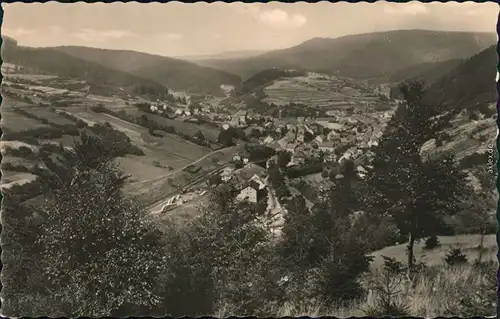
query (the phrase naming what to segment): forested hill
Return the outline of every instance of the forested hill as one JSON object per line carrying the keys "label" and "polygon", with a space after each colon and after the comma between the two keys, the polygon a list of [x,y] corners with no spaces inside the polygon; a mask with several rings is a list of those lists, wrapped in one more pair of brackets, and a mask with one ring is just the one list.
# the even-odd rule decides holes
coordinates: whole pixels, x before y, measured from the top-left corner
{"label": "forested hill", "polygon": [[125,72],[148,79],[155,81],[175,90],[184,91],[188,91],[194,93],[202,93],[223,94],[220,87],[222,84],[235,85],[239,85],[241,78],[235,75],[208,67],[200,66],[191,62],[155,55],[132,51],[122,50],[111,50],[74,46],[53,47],[53,49],[87,61],[99,64],[120,71]]}
{"label": "forested hill", "polygon": [[358,79],[369,79],[381,82],[387,82],[391,76],[408,68],[425,63],[433,63],[468,58],[495,43],[497,39],[495,33],[451,32],[420,30],[399,30],[393,31],[352,35],[336,38],[315,38],[291,48],[273,51],[253,57],[242,59],[211,60],[195,61],[199,64],[213,67],[242,76],[245,79],[262,70],[274,67],[302,69]]}
{"label": "forested hill", "polygon": [[463,109],[474,108],[495,102],[497,98],[497,92],[495,80],[497,72],[498,58],[496,46],[491,46],[460,64],[430,86],[428,95],[431,100],[437,103],[443,103],[447,108],[454,109]]}

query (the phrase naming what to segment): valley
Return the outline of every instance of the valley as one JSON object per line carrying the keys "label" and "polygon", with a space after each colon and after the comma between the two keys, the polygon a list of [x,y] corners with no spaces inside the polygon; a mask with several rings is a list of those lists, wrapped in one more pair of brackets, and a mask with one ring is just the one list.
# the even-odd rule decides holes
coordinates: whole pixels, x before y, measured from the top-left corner
{"label": "valley", "polygon": [[[11,219],[36,234],[59,224],[65,227],[53,242],[79,242],[74,251],[96,251],[91,262],[71,260],[71,265],[111,263],[115,248],[94,248],[94,236],[130,256],[133,264],[145,257],[162,275],[136,281],[152,294],[142,298],[173,298],[173,302],[153,306],[174,316],[186,314],[186,305],[207,299],[208,306],[189,315],[227,314],[292,315],[331,312],[359,316],[404,315],[450,315],[438,307],[444,296],[425,309],[423,300],[441,288],[456,296],[486,285],[474,276],[476,271],[485,276],[495,260],[495,213],[498,197],[495,186],[497,153],[491,153],[498,137],[495,80],[496,52],[492,33],[400,30],[326,38],[315,38],[281,50],[243,51],[175,58],[127,50],[114,50],[79,46],[25,47],[4,36],[2,75],[2,187]],[[385,286],[397,287],[398,304],[382,304]],[[468,306],[453,302],[453,309],[470,315]],[[456,291],[443,282],[461,283]],[[110,306],[129,308],[122,300]],[[435,281],[442,283],[439,289],[431,284]],[[104,271],[106,281],[114,276]]]}

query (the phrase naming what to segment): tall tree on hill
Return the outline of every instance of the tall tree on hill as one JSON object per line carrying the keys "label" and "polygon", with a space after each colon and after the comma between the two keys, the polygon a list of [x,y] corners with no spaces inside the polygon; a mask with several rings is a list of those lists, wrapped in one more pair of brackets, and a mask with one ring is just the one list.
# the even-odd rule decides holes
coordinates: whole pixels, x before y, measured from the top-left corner
{"label": "tall tree on hill", "polygon": [[422,83],[412,82],[401,86],[403,101],[397,109],[386,129],[377,148],[373,164],[374,168],[368,182],[373,191],[368,201],[370,210],[374,210],[382,215],[389,215],[396,223],[401,232],[408,235],[408,276],[410,276],[414,263],[414,244],[416,240],[430,234],[435,234],[436,226],[441,223],[443,215],[455,213],[466,188],[465,174],[459,170],[452,157],[448,155],[441,159],[425,161],[421,155],[421,148],[426,141],[435,137],[437,133],[448,125],[451,114],[445,112],[439,107],[435,107],[424,102],[425,89]]}
{"label": "tall tree on hill", "polygon": [[46,200],[42,208],[42,232],[38,240],[43,250],[42,269],[56,298],[63,316],[89,315],[94,316],[109,316],[126,302],[136,306],[143,306],[149,309],[160,302],[155,284],[163,266],[162,246],[160,242],[160,234],[132,202],[124,199],[122,191],[126,177],[117,169],[114,159],[113,147],[104,143],[99,137],[83,135],[80,141],[75,143],[74,152],[68,151],[56,160],[46,158],[46,162],[53,161],[51,168],[59,167],[46,173],[40,177],[48,183],[46,189]]}

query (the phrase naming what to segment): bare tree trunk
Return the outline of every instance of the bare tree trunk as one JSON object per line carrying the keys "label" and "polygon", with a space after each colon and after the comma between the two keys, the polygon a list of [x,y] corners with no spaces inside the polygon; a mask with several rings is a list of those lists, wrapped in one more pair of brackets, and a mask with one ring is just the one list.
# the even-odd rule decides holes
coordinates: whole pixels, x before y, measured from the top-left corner
{"label": "bare tree trunk", "polygon": [[411,272],[413,268],[414,264],[414,247],[415,239],[412,232],[410,232],[409,235],[409,239],[407,249],[408,249],[407,254],[408,254],[407,267],[408,265],[407,272],[407,276],[410,281],[411,279]]}

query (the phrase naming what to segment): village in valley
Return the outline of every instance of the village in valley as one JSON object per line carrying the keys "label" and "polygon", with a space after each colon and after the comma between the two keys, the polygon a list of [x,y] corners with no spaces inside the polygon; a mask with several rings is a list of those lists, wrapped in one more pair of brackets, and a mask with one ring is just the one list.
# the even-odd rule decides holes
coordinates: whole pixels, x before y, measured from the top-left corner
{"label": "village in valley", "polygon": [[[490,273],[494,262],[497,200],[494,143],[497,133],[496,91],[493,84],[497,37],[494,33],[398,29],[328,38],[314,37],[284,49],[216,53],[212,56],[191,55],[181,41],[199,43],[176,34],[160,35],[186,49],[186,56],[175,57],[129,50],[70,45],[39,47],[25,45],[22,34],[9,27],[2,34],[2,170],[1,187],[3,196],[2,247],[8,265],[2,273],[8,316],[130,316],[155,315],[228,317],[236,315],[281,316],[408,316],[489,315],[494,306]],[[261,14],[259,27],[269,18],[264,11],[245,9],[240,14]],[[127,33],[108,32],[116,40]],[[294,23],[306,23],[295,16]]]}

